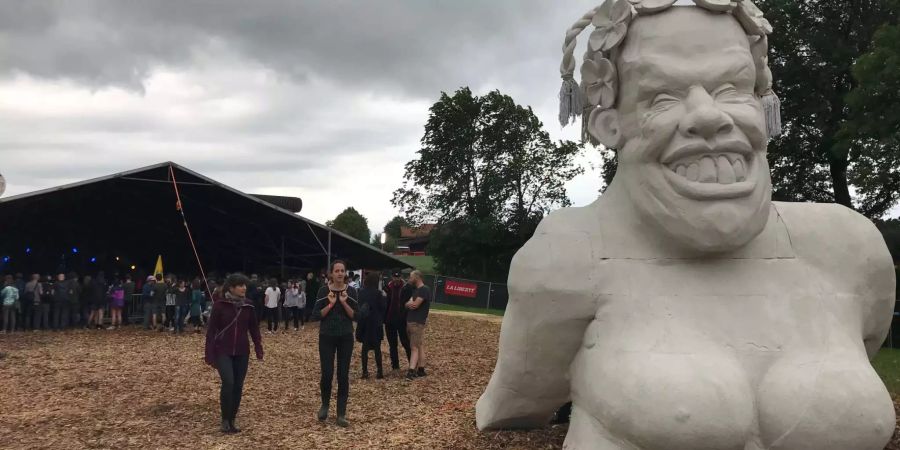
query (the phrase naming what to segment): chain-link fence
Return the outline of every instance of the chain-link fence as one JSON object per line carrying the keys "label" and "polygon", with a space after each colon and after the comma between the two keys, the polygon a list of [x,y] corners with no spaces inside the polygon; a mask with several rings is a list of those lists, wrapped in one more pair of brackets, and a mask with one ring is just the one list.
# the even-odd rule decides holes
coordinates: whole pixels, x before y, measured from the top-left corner
{"label": "chain-link fence", "polygon": [[508,302],[508,292],[506,284],[486,282],[439,275],[425,275],[425,284],[433,288],[434,303],[474,308],[504,310]]}

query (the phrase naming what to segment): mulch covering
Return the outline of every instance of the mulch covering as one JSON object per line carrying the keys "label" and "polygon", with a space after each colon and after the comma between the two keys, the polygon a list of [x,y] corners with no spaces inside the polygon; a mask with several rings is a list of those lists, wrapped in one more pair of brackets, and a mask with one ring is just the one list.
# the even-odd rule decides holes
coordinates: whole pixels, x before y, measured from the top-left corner
{"label": "mulch covering", "polygon": [[[266,361],[251,363],[238,423],[243,433],[226,437],[218,431],[218,376],[202,362],[203,336],[190,334],[178,336],[132,328],[114,331],[73,331],[62,333],[22,333],[0,336],[0,351],[7,355],[0,360],[0,448],[205,448],[226,449],[249,448],[324,448],[561,449],[567,428],[561,425],[534,431],[477,433],[473,408],[490,376],[496,357],[499,323],[459,315],[432,315],[427,339],[430,376],[410,383],[389,372],[386,380],[360,380],[359,344],[351,366],[350,429],[335,427],[333,414],[324,425],[314,418],[319,405],[318,382],[319,374],[315,324],[300,332],[265,336]],[[900,450],[900,432],[885,449]],[[894,404],[900,417],[900,400]],[[374,377],[374,360],[369,363]]]}
{"label": "mulch covering", "polygon": [[[370,359],[371,380],[360,380],[359,343],[352,360],[350,401],[348,415],[352,427],[343,430],[334,424],[334,408],[328,422],[320,423],[314,417],[319,406],[317,325],[308,326],[304,331],[273,335],[264,334],[265,362],[251,361],[238,421],[243,433],[227,436],[219,433],[218,375],[202,362],[203,335],[186,334],[178,336],[134,328],[111,331],[28,332],[0,336],[0,351],[7,354],[0,361],[0,449],[37,448],[235,448],[332,448],[351,449],[379,448],[526,449],[561,448],[567,427],[557,426],[535,431],[479,433],[475,427],[474,406],[488,381],[496,360],[499,323],[471,318],[434,314],[430,319],[426,343],[429,376],[410,383],[402,380],[403,373],[388,373],[385,380],[374,380],[374,361]],[[388,368],[386,343],[384,344],[385,362]]]}

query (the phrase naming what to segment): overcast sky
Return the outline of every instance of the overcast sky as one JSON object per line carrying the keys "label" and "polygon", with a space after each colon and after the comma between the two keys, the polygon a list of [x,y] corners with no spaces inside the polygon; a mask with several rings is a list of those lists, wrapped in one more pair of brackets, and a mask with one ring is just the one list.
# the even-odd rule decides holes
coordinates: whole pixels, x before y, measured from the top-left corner
{"label": "overcast sky", "polygon": [[[404,164],[415,156],[430,106],[442,92],[469,86],[479,95],[496,88],[523,104],[532,106],[554,139],[577,139],[577,127],[561,129],[556,118],[560,52],[565,30],[597,1],[567,0],[565,8],[546,0],[221,1],[177,1],[3,0],[0,4],[0,170],[7,179],[7,196],[171,160],[245,192],[300,196],[304,201],[303,215],[323,223],[350,205],[366,216],[375,233],[396,213],[390,202],[392,191],[401,185]],[[595,200],[600,183],[598,152],[589,148],[580,162],[588,172],[568,185],[569,195],[577,206]]]}

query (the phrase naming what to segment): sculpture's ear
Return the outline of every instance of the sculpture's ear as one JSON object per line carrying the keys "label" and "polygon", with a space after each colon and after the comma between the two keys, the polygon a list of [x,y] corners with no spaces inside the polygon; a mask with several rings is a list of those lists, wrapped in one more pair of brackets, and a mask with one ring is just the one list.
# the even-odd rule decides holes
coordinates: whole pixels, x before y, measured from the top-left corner
{"label": "sculpture's ear", "polygon": [[606,109],[596,108],[591,111],[588,121],[588,131],[593,138],[598,142],[608,148],[619,149],[623,141],[618,112],[614,109]]}

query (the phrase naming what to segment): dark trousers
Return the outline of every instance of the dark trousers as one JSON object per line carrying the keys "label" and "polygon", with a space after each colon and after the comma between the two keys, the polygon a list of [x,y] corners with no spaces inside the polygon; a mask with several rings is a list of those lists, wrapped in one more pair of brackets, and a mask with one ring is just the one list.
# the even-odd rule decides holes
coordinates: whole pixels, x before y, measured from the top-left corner
{"label": "dark trousers", "polygon": [[383,373],[382,360],[382,355],[380,342],[376,345],[370,345],[363,342],[361,355],[362,371],[364,374],[368,374],[368,356],[370,351],[374,352],[377,374],[381,375]]}
{"label": "dark trousers", "polygon": [[309,299],[307,299],[307,305],[304,309],[303,313],[305,322],[310,322],[313,308]]}
{"label": "dark trousers", "polygon": [[21,302],[21,306],[20,317],[18,323],[20,329],[25,330],[32,326],[33,317],[35,306],[32,300],[27,300],[23,299]]}
{"label": "dark trousers", "polygon": [[268,326],[268,330],[273,332],[278,330],[278,324],[279,320],[278,313],[278,307],[273,308],[269,308],[265,308],[265,312],[267,319]]}
{"label": "dark trousers", "polygon": [[143,313],[143,324],[145,330],[150,330],[152,321],[151,320],[152,316],[155,312],[155,308],[153,304],[148,301],[142,305]]}
{"label": "dark trousers", "polygon": [[222,420],[235,420],[241,401],[243,385],[248,369],[249,355],[237,355],[233,356],[223,355],[216,358],[216,366],[222,382],[220,393],[220,401]]}
{"label": "dark trousers", "polygon": [[90,315],[93,310],[93,306],[89,304],[87,305],[81,305],[81,314],[78,322],[81,326],[88,327],[92,326],[89,323]]}
{"label": "dark trousers", "polygon": [[288,329],[290,324],[291,320],[293,320],[293,326],[296,330],[300,325],[305,323],[303,315],[303,309],[299,307],[286,307],[284,317],[285,329]]}
{"label": "dark trousers", "polygon": [[39,305],[35,305],[33,312],[33,319],[32,326],[34,330],[43,329],[50,329],[49,317],[50,309],[50,304],[46,303],[42,303]]}
{"label": "dark trousers", "polygon": [[182,332],[184,328],[184,323],[189,311],[189,305],[181,305],[176,307],[175,323],[174,327],[176,332]]}
{"label": "dark trousers", "polygon": [[165,320],[163,324],[163,328],[170,327],[174,328],[176,319],[176,314],[177,307],[174,305],[165,305]]}
{"label": "dark trousers", "polygon": [[15,331],[16,323],[16,319],[17,311],[15,305],[3,305],[2,308],[2,313],[3,317],[2,319],[3,331],[7,332],[11,332]]}
{"label": "dark trousers", "polygon": [[53,312],[53,330],[60,330],[68,327],[71,314],[70,305],[67,303],[58,303],[54,305]]}
{"label": "dark trousers", "polygon": [[327,407],[330,403],[336,356],[337,360],[337,379],[338,383],[337,400],[337,408],[339,417],[345,415],[349,392],[349,370],[354,344],[353,334],[342,336],[319,335],[319,351],[321,366],[321,379],[320,383],[322,404]]}
{"label": "dark trousers", "polygon": [[411,354],[410,342],[407,330],[407,325],[405,321],[393,324],[385,322],[385,331],[388,343],[392,369],[400,369],[398,346],[398,337],[401,344],[405,351],[407,361],[409,361]]}

